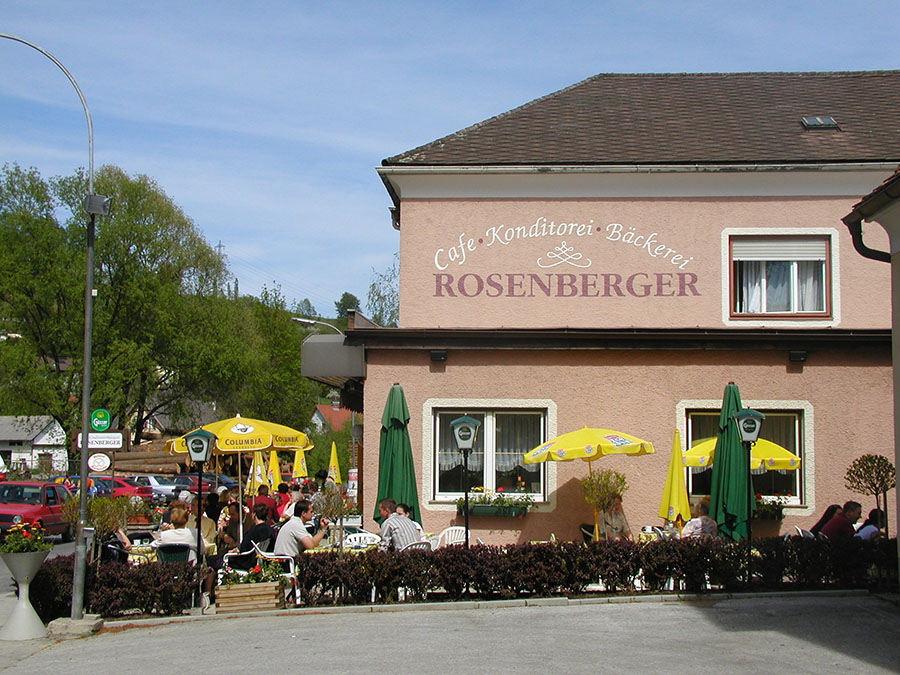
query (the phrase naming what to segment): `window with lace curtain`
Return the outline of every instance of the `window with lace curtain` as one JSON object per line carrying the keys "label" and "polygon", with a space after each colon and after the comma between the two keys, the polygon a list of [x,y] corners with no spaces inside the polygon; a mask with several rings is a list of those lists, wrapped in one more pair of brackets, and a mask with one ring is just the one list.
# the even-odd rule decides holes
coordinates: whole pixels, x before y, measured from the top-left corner
{"label": "window with lace curtain", "polygon": [[[530,494],[538,501],[544,500],[544,465],[524,465],[522,455],[543,442],[546,419],[546,410],[485,410],[481,411],[463,410],[435,410],[434,414],[435,452],[435,495],[437,499],[457,499],[467,489],[481,487],[489,491]],[[457,449],[449,423],[464,414],[481,422],[473,448],[469,454],[467,474],[462,452]]]}
{"label": "window with lace curtain", "polygon": [[[805,463],[803,444],[803,415],[801,411],[781,410],[770,410],[759,408],[766,416],[760,433],[760,437],[774,442],[796,455]],[[755,494],[766,496],[783,498],[786,504],[797,505],[804,503],[804,470],[754,470],[751,477]],[[719,411],[695,411],[687,412],[688,448],[703,440],[716,436],[718,432]],[[688,473],[688,492],[693,495],[710,495],[712,471],[711,467],[692,467]]]}
{"label": "window with lace curtain", "polygon": [[769,237],[749,236],[734,236],[730,238],[731,258],[731,287],[732,297],[731,312],[734,317],[756,317],[760,315],[819,318],[831,316],[830,238],[819,236],[773,236]]}

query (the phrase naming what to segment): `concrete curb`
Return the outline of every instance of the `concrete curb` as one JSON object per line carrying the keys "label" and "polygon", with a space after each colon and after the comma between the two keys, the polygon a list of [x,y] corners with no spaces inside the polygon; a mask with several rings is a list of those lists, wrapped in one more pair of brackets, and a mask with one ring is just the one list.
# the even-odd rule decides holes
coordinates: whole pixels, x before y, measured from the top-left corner
{"label": "concrete curb", "polygon": [[[211,621],[253,617],[307,615],[341,614],[388,613],[419,611],[446,611],[493,610],[514,607],[548,607],[642,603],[692,602],[696,601],[713,602],[737,599],[762,599],[796,597],[857,597],[874,595],[863,589],[853,590],[838,590],[782,592],[683,594],[677,593],[583,598],[553,597],[504,600],[387,604],[383,605],[360,605],[305,607],[247,612],[237,612],[152,618],[108,620],[103,625],[101,632],[197,621]],[[897,602],[886,597],[889,602]]]}

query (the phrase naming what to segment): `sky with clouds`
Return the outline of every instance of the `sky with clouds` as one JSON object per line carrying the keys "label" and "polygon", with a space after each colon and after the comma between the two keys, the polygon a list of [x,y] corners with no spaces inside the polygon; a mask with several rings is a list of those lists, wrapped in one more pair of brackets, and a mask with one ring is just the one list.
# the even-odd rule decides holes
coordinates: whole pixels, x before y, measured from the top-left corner
{"label": "sky with clouds", "polygon": [[[117,0],[0,0],[0,32],[21,37],[52,53],[71,72],[85,95],[93,119],[95,165],[111,164],[153,177],[195,222],[212,246],[221,243],[242,293],[258,294],[263,285],[280,287],[289,304],[307,297],[322,316],[334,316],[334,302],[347,290],[364,302],[373,272],[387,269],[398,246],[398,233],[390,226],[390,199],[374,169],[383,160],[602,72],[706,72],[868,70],[900,68],[900,14],[894,1],[743,2],[713,1],[531,2],[309,2],[281,0],[156,0],[148,3]],[[46,177],[67,174],[88,163],[86,123],[74,89],[46,57],[16,42],[0,39],[0,162],[36,168]]]}

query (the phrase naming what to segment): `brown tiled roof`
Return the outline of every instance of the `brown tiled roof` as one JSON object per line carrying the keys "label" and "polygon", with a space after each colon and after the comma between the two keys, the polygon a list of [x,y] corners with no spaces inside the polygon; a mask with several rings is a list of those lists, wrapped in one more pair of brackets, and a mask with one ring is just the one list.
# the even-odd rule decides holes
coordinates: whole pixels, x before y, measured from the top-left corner
{"label": "brown tiled roof", "polygon": [[[900,161],[900,71],[793,73],[631,74],[601,74],[420,147],[382,161],[385,166],[545,165],[791,163]],[[840,130],[805,129],[800,121],[803,116],[833,116]]]}

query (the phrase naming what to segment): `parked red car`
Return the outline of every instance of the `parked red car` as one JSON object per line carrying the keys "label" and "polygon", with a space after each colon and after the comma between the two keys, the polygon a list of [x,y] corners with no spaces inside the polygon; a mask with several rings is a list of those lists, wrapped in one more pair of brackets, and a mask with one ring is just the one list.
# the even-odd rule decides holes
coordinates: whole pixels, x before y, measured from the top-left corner
{"label": "parked red car", "polygon": [[61,534],[64,541],[71,541],[75,538],[72,529],[63,517],[62,508],[63,504],[71,499],[72,495],[64,485],[52,483],[32,481],[5,481],[0,484],[0,534],[3,534],[13,526],[21,523],[38,524],[49,534]]}
{"label": "parked red car", "polygon": [[112,491],[112,497],[117,497],[124,496],[128,497],[137,496],[147,502],[153,501],[153,492],[150,487],[141,485],[131,479],[118,476],[93,476],[89,476],[96,481],[107,485]]}
{"label": "parked red car", "polygon": [[[178,486],[174,492],[176,499],[181,490],[187,490],[193,493],[197,493],[197,488],[198,482],[196,474],[182,474],[174,477],[174,481]],[[202,489],[204,494],[207,494],[214,490],[213,485],[206,480],[202,480]]]}

